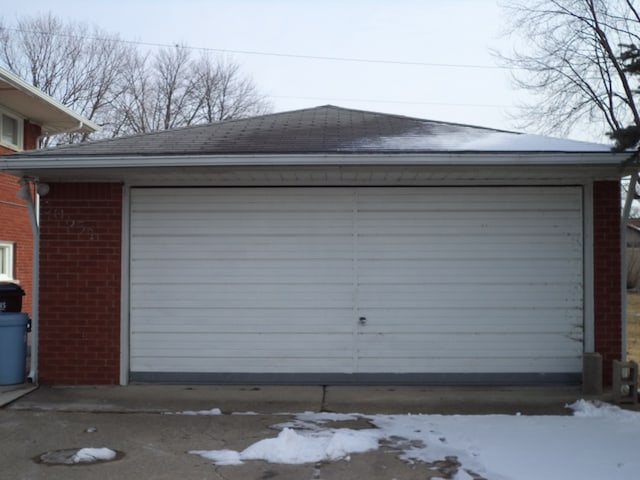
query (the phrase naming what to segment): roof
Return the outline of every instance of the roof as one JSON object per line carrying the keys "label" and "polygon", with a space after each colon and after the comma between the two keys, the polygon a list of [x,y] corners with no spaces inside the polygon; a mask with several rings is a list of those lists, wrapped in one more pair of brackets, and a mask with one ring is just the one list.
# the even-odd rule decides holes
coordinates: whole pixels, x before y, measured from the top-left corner
{"label": "roof", "polygon": [[121,180],[160,169],[166,173],[189,169],[191,173],[212,167],[298,167],[394,166],[438,166],[443,168],[494,167],[515,167],[521,173],[524,166],[536,167],[557,176],[560,168],[565,168],[564,174],[577,175],[579,171],[599,169],[600,178],[618,178],[625,174],[630,153],[614,153],[609,145],[580,142],[474,126],[420,119],[397,115],[348,109],[327,105],[318,107],[130,136],[5,155],[0,158],[0,169],[16,175],[33,175],[45,178],[111,178]]}
{"label": "roof", "polygon": [[473,152],[610,152],[611,146],[531,135],[480,127],[413,118],[403,116],[347,109],[329,105],[319,107],[143,134],[58,147],[22,154],[29,157],[110,156],[184,155],[284,154],[307,154]]}
{"label": "roof", "polygon": [[89,120],[74,112],[43,92],[29,84],[8,70],[0,68],[0,104],[32,122],[41,126],[44,133],[48,135],[63,133],[73,131],[86,132],[90,133],[99,130],[98,126]]}

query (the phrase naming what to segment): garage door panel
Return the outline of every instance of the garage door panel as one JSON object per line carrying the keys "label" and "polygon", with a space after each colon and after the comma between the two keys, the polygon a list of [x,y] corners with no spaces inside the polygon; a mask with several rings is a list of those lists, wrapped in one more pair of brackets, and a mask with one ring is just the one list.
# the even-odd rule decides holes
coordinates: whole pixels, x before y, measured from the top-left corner
{"label": "garage door panel", "polygon": [[[434,358],[462,357],[476,359],[475,371],[493,372],[514,367],[496,367],[495,356],[517,367],[518,371],[543,371],[540,362],[522,361],[523,357],[569,357],[570,361],[562,362],[567,371],[579,371],[582,347],[583,265],[581,194],[579,189],[524,188],[520,189],[498,189],[490,193],[482,189],[461,189],[456,199],[445,189],[430,189],[421,197],[392,189],[375,196],[359,195],[358,224],[358,313],[367,320],[358,337],[358,369],[371,372],[386,366],[379,359],[393,360],[396,355],[406,360],[397,362],[414,372],[432,368]],[[410,322],[401,315],[410,311]]]}
{"label": "garage door panel", "polygon": [[[487,259],[469,258],[465,255],[463,263],[456,268],[451,268],[451,259],[440,258],[436,259],[395,258],[392,260],[379,258],[367,258],[367,262],[359,264],[359,283],[364,284],[386,284],[389,277],[396,278],[412,283],[419,283],[427,278],[436,277],[440,283],[452,283],[461,284],[467,282],[469,278],[480,278],[489,283],[501,283],[506,277],[517,283],[528,282],[550,284],[581,284],[583,276],[581,258],[543,259],[536,260],[539,268],[531,269],[530,265],[531,259],[524,259],[522,255],[515,259]],[[463,260],[458,255],[455,260]]]}
{"label": "garage door panel", "polygon": [[[581,197],[575,195],[575,189],[558,188],[543,186],[531,186],[527,187],[467,187],[463,188],[433,187],[426,189],[405,189],[381,188],[361,189],[358,194],[363,205],[362,211],[375,210],[423,210],[427,207],[435,211],[446,211],[457,212],[494,210],[532,210],[532,204],[536,204],[542,210],[570,210],[580,211],[582,207]],[[442,204],[442,198],[446,198],[447,202]]]}
{"label": "garage door panel", "polygon": [[[146,357],[132,365],[132,372],[141,372],[186,373],[193,372],[200,373],[204,372],[219,373],[241,373],[254,372],[280,374],[291,372],[291,363],[295,361],[297,369],[291,373],[302,371],[309,373],[325,373],[329,371],[336,373],[351,373],[353,369],[352,358],[324,357],[319,361],[319,359],[305,356],[293,359],[271,355],[259,358],[249,358],[243,355],[243,352],[239,352],[238,356],[221,359],[214,357],[203,357],[199,358],[158,356],[154,357]],[[194,370],[194,363],[198,365]]]}
{"label": "garage door panel", "polygon": [[367,358],[367,362],[361,362],[360,371],[364,373],[374,373],[382,371],[394,373],[428,373],[439,374],[444,372],[448,374],[466,374],[465,378],[472,379],[474,374],[484,374],[491,373],[506,374],[510,373],[519,374],[525,374],[529,372],[542,372],[546,374],[574,372],[575,362],[574,356],[542,357],[536,355],[528,358],[521,358],[515,361],[510,358],[500,357],[487,358],[480,362],[474,357],[448,356],[440,356],[416,358],[408,358],[399,357],[387,359],[383,358]]}
{"label": "garage door panel", "polygon": [[242,333],[200,333],[196,334],[180,333],[173,334],[170,339],[164,334],[153,333],[135,341],[133,347],[142,353],[151,354],[160,349],[164,355],[177,357],[184,356],[196,358],[201,357],[220,357],[237,356],[241,354],[248,357],[263,357],[272,355],[274,344],[284,356],[299,357],[303,356],[320,357],[330,354],[345,355],[351,358],[352,348],[352,343],[347,341],[345,335],[335,334],[328,334],[304,333],[295,331],[287,333],[257,333],[252,343],[248,344],[246,335]]}
{"label": "garage door panel", "polygon": [[[188,373],[224,373],[225,383],[233,380],[233,374],[237,373],[245,379],[247,374],[254,378],[259,378],[266,374],[272,374],[273,382],[277,383],[277,379],[282,377],[287,382],[285,375],[290,374],[299,374],[302,370],[306,374],[325,374],[329,371],[335,374],[350,374],[353,370],[352,359],[331,358],[324,359],[320,362],[315,358],[305,358],[295,359],[296,368],[292,369],[291,364],[294,360],[272,356],[258,359],[251,359],[240,356],[231,358],[224,362],[206,358],[195,360],[187,357],[176,358],[176,359],[161,357],[150,359],[144,363],[136,363],[131,371],[138,374],[142,373],[146,374],[141,378],[160,378],[159,382],[168,374],[175,373],[184,375],[178,375],[172,378],[195,378]],[[193,366],[194,361],[199,367],[194,371]],[[160,375],[153,375],[154,372],[160,372]]]}
{"label": "garage door panel", "polygon": [[[199,312],[190,312],[185,317],[183,309],[147,309],[136,315],[139,321],[134,333],[181,333],[194,334],[207,333],[211,331],[211,322],[216,321],[216,334],[221,333],[258,334],[262,333],[279,334],[286,334],[298,332],[312,334],[332,334],[351,335],[353,330],[350,321],[353,313],[349,310],[343,311],[336,309],[318,309],[314,310],[304,309],[273,309],[269,310],[265,309],[242,310],[232,309],[203,309]],[[304,317],[304,322],[299,320]]]}
{"label": "garage door panel", "polygon": [[[441,308],[428,310],[412,308],[389,308],[387,309],[360,309],[359,314],[366,318],[366,331],[374,334],[417,333],[428,335],[447,334],[453,331],[463,337],[467,335],[473,337],[480,334],[505,334],[507,324],[509,333],[536,334],[542,331],[552,335],[561,335],[582,336],[583,322],[581,309],[559,311],[550,309],[519,309],[515,311],[507,308],[497,309],[458,308],[454,309]],[[564,314],[561,318],[558,313]]]}
{"label": "garage door panel", "polygon": [[379,308],[402,308],[409,305],[427,310],[431,308],[444,308],[453,304],[458,307],[477,308],[507,308],[516,309],[520,308],[533,309],[540,304],[544,304],[546,308],[555,308],[560,311],[582,307],[582,293],[579,288],[572,285],[563,290],[547,285],[526,285],[527,288],[510,285],[480,285],[476,284],[444,286],[436,284],[425,286],[403,285],[397,284],[390,286],[375,286],[371,288],[364,286],[360,289],[358,298],[360,302],[370,309]]}
{"label": "garage door panel", "polygon": [[[528,332],[524,333],[506,332],[484,332],[473,332],[468,335],[462,335],[458,332],[452,333],[441,333],[429,332],[427,338],[422,338],[418,335],[402,333],[391,333],[382,335],[377,332],[373,333],[361,333],[360,337],[367,341],[368,352],[370,356],[379,357],[391,357],[398,355],[398,351],[402,351],[404,356],[412,354],[418,356],[428,353],[446,356],[451,355],[461,355],[480,358],[487,356],[496,356],[496,352],[500,352],[500,356],[507,358],[525,356],[567,353],[567,343],[562,336],[551,333]],[[580,342],[575,342],[577,349],[581,350]],[[367,327],[366,332],[371,331]]]}
{"label": "garage door panel", "polygon": [[484,188],[148,189],[132,189],[131,218],[131,372],[240,373],[355,373],[576,373],[580,371],[583,333],[583,270],[582,193],[579,187],[498,187]]}
{"label": "garage door panel", "polygon": [[262,308],[266,309],[279,308],[283,303],[293,304],[296,308],[315,309],[323,309],[328,303],[335,309],[352,309],[352,296],[341,292],[300,292],[294,293],[283,291],[277,294],[257,291],[252,293],[242,292],[235,292],[225,293],[218,291],[200,289],[196,291],[180,293],[178,299],[175,290],[168,290],[165,297],[159,297],[159,290],[153,289],[146,294],[139,294],[132,304],[133,310],[151,307],[183,308],[187,312],[196,302],[199,308],[209,308],[215,313],[215,309],[223,308],[228,309]]}
{"label": "garage door panel", "polygon": [[[350,266],[345,266],[345,261],[335,261],[340,264],[334,267],[321,263],[316,266],[311,262],[304,262],[307,266],[303,268],[282,266],[277,277],[265,269],[257,270],[249,265],[242,265],[237,262],[229,262],[225,265],[220,262],[212,262],[202,261],[200,267],[182,267],[179,262],[168,262],[167,266],[159,268],[156,262],[149,262],[149,264],[136,266],[135,273],[140,275],[160,277],[151,285],[175,285],[175,278],[188,278],[191,284],[206,284],[210,285],[231,284],[245,284],[250,283],[263,285],[268,284],[335,284],[336,275],[345,276],[350,275],[352,270]],[[173,269],[173,277],[161,278],[166,267]],[[215,283],[210,280],[213,272],[221,279]],[[313,271],[313,275],[311,277],[309,271]]]}
{"label": "garage door panel", "polygon": [[[300,368],[313,373],[327,367],[324,361],[343,372],[347,368],[352,370],[352,345],[343,334],[311,333],[292,332],[285,334],[278,333],[260,334],[252,333],[250,342],[246,333],[218,333],[212,334],[198,334],[172,333],[170,340],[164,334],[147,334],[144,339],[133,343],[132,348],[139,352],[139,359],[132,362],[132,370],[137,371],[146,364],[149,371],[181,371],[190,372],[215,371],[233,372],[248,368],[252,371],[273,372],[272,368],[278,367],[280,372],[293,372]],[[179,364],[182,370],[174,370]]]}

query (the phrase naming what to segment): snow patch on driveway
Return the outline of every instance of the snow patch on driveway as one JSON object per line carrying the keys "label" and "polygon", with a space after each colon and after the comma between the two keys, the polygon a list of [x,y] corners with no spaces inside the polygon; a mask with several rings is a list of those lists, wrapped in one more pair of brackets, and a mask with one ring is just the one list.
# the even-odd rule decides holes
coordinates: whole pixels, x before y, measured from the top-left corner
{"label": "snow patch on driveway", "polygon": [[[435,465],[445,463],[455,471],[453,477],[457,480],[472,478],[490,478],[494,480],[538,480],[542,478],[568,478],[622,480],[635,477],[640,469],[640,456],[636,454],[640,441],[640,413],[624,410],[609,404],[579,401],[566,407],[573,411],[573,416],[475,415],[341,415],[322,413],[306,413],[298,415],[291,421],[276,426],[282,429],[277,437],[261,440],[241,451],[227,450],[193,450],[189,452],[204,457],[219,465],[237,465],[249,460],[264,460],[271,463],[296,464],[328,461],[349,460],[352,454],[366,452],[383,447],[408,462]],[[336,424],[364,419],[373,427],[359,429],[333,428]]]}

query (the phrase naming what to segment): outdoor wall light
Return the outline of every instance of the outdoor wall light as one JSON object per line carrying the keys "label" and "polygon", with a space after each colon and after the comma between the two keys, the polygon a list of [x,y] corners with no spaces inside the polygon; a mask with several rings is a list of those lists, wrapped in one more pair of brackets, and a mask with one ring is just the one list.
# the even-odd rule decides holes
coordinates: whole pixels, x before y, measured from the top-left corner
{"label": "outdoor wall light", "polygon": [[50,190],[50,186],[46,183],[38,183],[36,189],[37,192],[40,197],[44,197],[48,194]]}
{"label": "outdoor wall light", "polygon": [[50,191],[50,186],[46,183],[40,183],[36,178],[23,177],[18,182],[20,186],[19,190],[17,191],[16,196],[25,200],[31,199],[31,190],[30,185],[34,184],[36,193],[41,197],[45,197]]}

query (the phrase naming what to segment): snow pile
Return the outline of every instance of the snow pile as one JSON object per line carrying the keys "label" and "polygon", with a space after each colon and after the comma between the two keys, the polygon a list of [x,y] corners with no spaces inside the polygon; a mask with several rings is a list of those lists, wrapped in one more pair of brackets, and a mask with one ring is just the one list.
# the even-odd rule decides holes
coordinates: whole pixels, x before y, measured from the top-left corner
{"label": "snow pile", "polygon": [[[282,430],[276,438],[262,440],[243,450],[191,451],[218,464],[231,465],[257,459],[275,463],[295,464],[348,459],[351,454],[374,450],[383,444],[407,462],[432,464],[445,460],[457,471],[453,477],[457,480],[488,478],[495,480],[529,480],[570,478],[620,480],[636,477],[640,467],[640,456],[636,453],[640,440],[640,413],[628,411],[606,404],[580,401],[568,406],[574,412],[573,416],[480,415],[474,416],[451,415],[340,415],[307,413],[296,416],[293,421],[278,425]],[[349,422],[369,423],[373,428],[354,429],[330,428],[329,422]]]}
{"label": "snow pile", "polygon": [[100,461],[110,461],[116,458],[116,452],[108,448],[104,447],[102,448],[82,448],[77,451],[71,458],[71,463],[88,463]]}
{"label": "snow pile", "polygon": [[86,448],[79,448],[50,451],[39,456],[39,462],[50,465],[69,465],[93,463],[104,461],[110,461],[116,459],[117,452],[108,448],[99,448],[88,447]]}
{"label": "snow pile", "polygon": [[640,421],[640,415],[636,412],[620,409],[622,408],[602,402],[592,402],[583,400],[579,400],[571,405],[567,405],[567,408],[573,410],[573,415],[577,417],[588,418],[606,418],[634,422]]}
{"label": "snow pile", "polygon": [[263,460],[273,463],[293,464],[314,463],[328,460],[332,461],[349,458],[352,453],[361,453],[378,448],[378,441],[379,433],[368,430],[361,431],[346,429],[331,430],[309,433],[310,432],[299,433],[290,428],[284,428],[276,438],[264,439],[250,446],[241,452],[229,450],[209,451],[190,451],[189,453],[198,455],[213,461],[219,465],[241,464],[246,460]]}
{"label": "snow pile", "polygon": [[188,411],[170,412],[165,412],[165,415],[175,415],[198,416],[210,416],[221,415],[222,411],[218,408],[213,408],[209,410]]}
{"label": "snow pile", "polygon": [[372,435],[370,431],[360,431],[345,429],[332,430],[310,434],[300,434],[290,428],[286,428],[274,439],[266,439],[258,442],[243,451],[241,455],[241,459],[264,460],[274,463],[287,463],[291,464],[312,463],[327,460],[337,460],[349,457],[350,453],[360,453],[379,448],[377,435]]}

